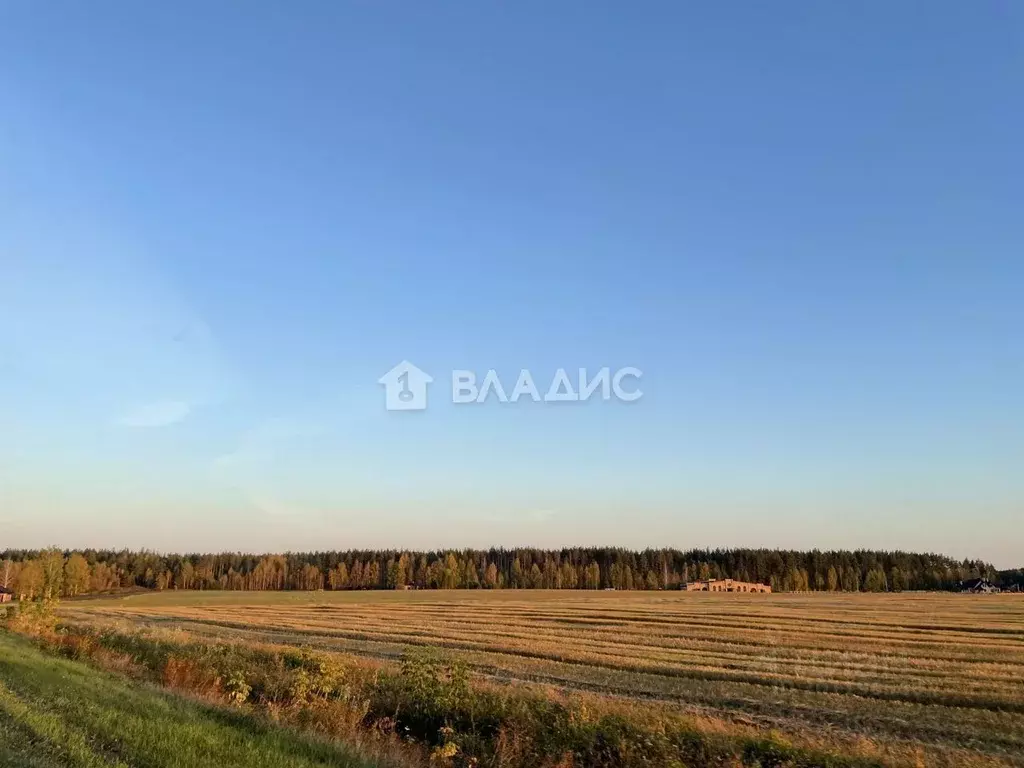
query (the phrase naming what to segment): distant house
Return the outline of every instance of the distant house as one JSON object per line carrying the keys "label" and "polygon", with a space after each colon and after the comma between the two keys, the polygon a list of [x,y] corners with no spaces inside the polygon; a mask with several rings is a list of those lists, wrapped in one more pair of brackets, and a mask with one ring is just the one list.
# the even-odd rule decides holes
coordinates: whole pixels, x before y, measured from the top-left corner
{"label": "distant house", "polygon": [[960,592],[969,593],[996,593],[1000,592],[1000,588],[996,586],[986,579],[978,578],[961,581],[959,585]]}
{"label": "distant house", "polygon": [[758,583],[743,582],[730,579],[709,579],[685,583],[680,586],[682,590],[690,592],[733,592],[756,593],[772,593],[772,587]]}
{"label": "distant house", "polygon": [[12,590],[11,590],[6,587],[0,587],[0,603],[12,602],[14,594]]}

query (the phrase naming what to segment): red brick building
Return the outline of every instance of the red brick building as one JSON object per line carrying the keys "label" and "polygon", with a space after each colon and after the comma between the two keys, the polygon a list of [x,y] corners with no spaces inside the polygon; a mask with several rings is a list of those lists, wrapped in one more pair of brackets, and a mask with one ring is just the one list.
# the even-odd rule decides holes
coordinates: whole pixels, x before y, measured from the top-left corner
{"label": "red brick building", "polygon": [[767,585],[738,581],[731,579],[712,579],[685,583],[681,588],[685,591],[721,592],[772,593],[771,587]]}

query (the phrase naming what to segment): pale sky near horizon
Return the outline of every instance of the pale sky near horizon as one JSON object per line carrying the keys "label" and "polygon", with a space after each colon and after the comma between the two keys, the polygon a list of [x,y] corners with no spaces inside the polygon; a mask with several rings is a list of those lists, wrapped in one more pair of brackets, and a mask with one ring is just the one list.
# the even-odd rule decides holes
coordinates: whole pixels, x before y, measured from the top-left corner
{"label": "pale sky near horizon", "polygon": [[[608,544],[628,546],[761,546],[927,550],[1024,566],[1024,277],[1024,6],[1007,2],[728,3],[451,3],[72,3],[0,3],[0,546],[143,547],[166,551]],[[496,369],[508,391],[526,367],[544,391],[556,369],[641,368],[639,402],[451,404],[450,371]],[[387,413],[378,378],[403,359],[433,375],[426,412]]]}

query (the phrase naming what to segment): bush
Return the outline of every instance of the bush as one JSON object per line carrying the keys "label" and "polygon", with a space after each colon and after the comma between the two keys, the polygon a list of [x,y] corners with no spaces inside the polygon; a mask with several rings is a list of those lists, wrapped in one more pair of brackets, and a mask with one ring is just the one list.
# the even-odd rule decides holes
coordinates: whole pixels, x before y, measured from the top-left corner
{"label": "bush", "polygon": [[247,700],[252,688],[247,684],[244,672],[237,671],[228,678],[225,689],[232,704],[239,706],[243,705]]}

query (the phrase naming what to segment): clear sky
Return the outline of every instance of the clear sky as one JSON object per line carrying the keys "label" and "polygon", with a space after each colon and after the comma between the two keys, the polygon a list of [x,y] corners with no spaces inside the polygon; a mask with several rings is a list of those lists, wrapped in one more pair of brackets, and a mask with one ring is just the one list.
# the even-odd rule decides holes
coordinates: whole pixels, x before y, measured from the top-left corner
{"label": "clear sky", "polygon": [[[177,550],[588,544],[909,548],[1024,566],[1024,6],[1014,2],[683,3],[0,2],[0,546],[127,546]],[[510,390],[521,367],[540,380],[580,367],[639,367],[644,396],[637,402],[451,404],[450,370],[497,370]],[[378,377],[405,358],[434,375],[426,412],[386,412]]]}

